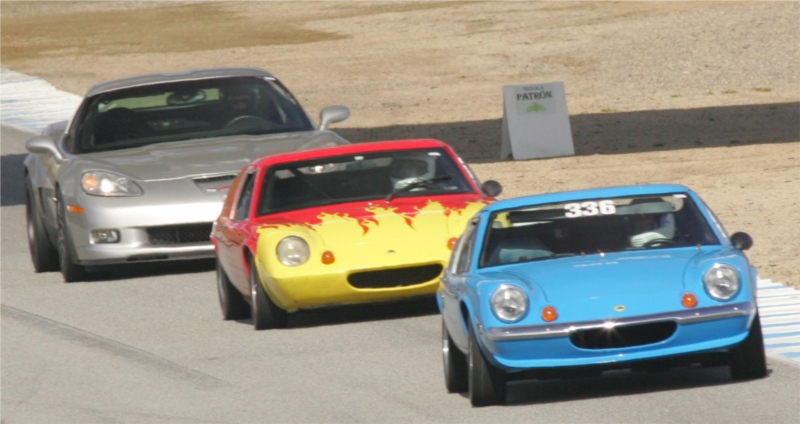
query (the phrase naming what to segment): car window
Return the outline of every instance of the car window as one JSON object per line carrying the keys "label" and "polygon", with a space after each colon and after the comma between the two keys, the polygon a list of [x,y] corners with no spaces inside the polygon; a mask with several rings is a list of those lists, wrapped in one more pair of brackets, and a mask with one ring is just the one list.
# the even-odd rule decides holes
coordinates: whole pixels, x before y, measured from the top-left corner
{"label": "car window", "polygon": [[489,230],[481,254],[481,267],[570,256],[616,252],[630,250],[643,250],[719,244],[719,240],[702,214],[689,196],[683,192],[665,195],[625,197],[602,199],[578,199],[573,201],[532,206],[495,212],[491,218],[493,224]]}
{"label": "car window", "polygon": [[255,172],[251,172],[246,175],[244,183],[242,185],[242,189],[234,211],[236,220],[244,220],[248,218],[254,190],[255,176]]}
{"label": "car window", "polygon": [[388,199],[418,196],[431,196],[468,193],[473,191],[467,177],[446,150],[439,148],[430,148],[343,155],[314,160],[274,165],[266,174],[257,214],[261,215],[295,209],[365,200]]}
{"label": "car window", "polygon": [[159,84],[124,89],[100,94],[86,101],[76,119],[77,129],[73,149],[77,153],[87,153],[136,147],[157,143],[245,134],[261,134],[310,131],[314,128],[307,115],[293,96],[277,80],[253,77],[230,77]]}
{"label": "car window", "polygon": [[475,245],[475,237],[478,220],[474,220],[469,222],[464,232],[460,238],[453,252],[451,260],[451,272],[458,274],[463,273],[468,271],[471,263],[471,253]]}

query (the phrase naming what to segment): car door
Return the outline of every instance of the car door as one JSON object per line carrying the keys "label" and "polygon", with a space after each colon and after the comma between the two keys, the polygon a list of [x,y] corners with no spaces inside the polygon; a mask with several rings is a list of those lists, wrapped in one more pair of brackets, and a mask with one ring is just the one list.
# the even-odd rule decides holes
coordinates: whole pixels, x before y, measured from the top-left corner
{"label": "car door", "polygon": [[248,229],[253,202],[256,177],[256,170],[250,170],[244,174],[240,185],[234,184],[232,188],[234,192],[230,194],[235,196],[232,209],[227,213],[223,212],[215,224],[214,234],[217,240],[218,252],[217,250],[218,259],[225,270],[231,282],[241,291],[247,291],[249,286],[246,262],[245,247],[250,233]]}
{"label": "car door", "polygon": [[475,243],[479,219],[475,218],[470,221],[455,247],[448,267],[442,279],[443,286],[442,291],[443,310],[442,312],[443,318],[454,342],[464,350],[467,345],[467,333],[465,324],[462,318],[459,305],[466,289],[468,270],[469,272],[473,250]]}

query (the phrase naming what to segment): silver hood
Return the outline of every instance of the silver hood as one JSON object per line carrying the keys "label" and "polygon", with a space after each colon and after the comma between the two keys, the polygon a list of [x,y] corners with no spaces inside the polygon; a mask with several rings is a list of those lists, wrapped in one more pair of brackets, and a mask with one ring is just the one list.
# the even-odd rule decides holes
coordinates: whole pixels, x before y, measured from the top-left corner
{"label": "silver hood", "polygon": [[108,170],[118,172],[138,181],[152,181],[201,176],[237,173],[249,163],[261,157],[284,152],[303,150],[340,144],[348,144],[348,142],[331,131],[315,131],[283,134],[251,136],[237,136],[208,139],[198,139],[149,145],[137,148],[82,155],[80,161],[84,169]]}

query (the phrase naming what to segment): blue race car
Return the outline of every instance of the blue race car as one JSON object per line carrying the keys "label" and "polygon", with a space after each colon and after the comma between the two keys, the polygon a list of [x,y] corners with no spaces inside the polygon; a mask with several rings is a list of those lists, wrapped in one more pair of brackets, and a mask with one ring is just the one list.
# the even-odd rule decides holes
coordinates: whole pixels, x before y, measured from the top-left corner
{"label": "blue race car", "polygon": [[508,380],[539,379],[598,373],[610,369],[653,370],[688,365],[728,365],[733,380],[764,378],[768,374],[756,298],[756,271],[742,251],[752,247],[752,237],[739,231],[729,237],[719,220],[694,191],[679,185],[640,185],[555,193],[504,200],[486,206],[471,220],[453,252],[436,298],[442,315],[442,346],[446,387],[449,392],[468,392],[472,406],[504,404]]}

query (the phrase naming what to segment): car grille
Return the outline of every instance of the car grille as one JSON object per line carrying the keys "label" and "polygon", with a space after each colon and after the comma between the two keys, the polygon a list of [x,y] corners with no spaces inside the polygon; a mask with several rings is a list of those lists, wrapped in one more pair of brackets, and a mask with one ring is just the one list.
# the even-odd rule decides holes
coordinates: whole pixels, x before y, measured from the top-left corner
{"label": "car grille", "polygon": [[348,276],[348,281],[351,286],[362,289],[375,288],[384,288],[409,286],[428,282],[436,278],[441,274],[443,267],[439,264],[427,265],[376,271],[356,272]]}
{"label": "car grille", "polygon": [[602,349],[632,347],[660,342],[665,340],[673,335],[677,328],[677,323],[668,321],[663,322],[614,327],[613,329],[600,329],[580,330],[573,333],[570,337],[571,342],[578,348],[589,349]]}
{"label": "car grille", "polygon": [[210,235],[212,228],[212,223],[201,223],[199,224],[188,224],[147,228],[147,232],[150,244],[155,245],[177,245],[203,243],[210,243]]}

